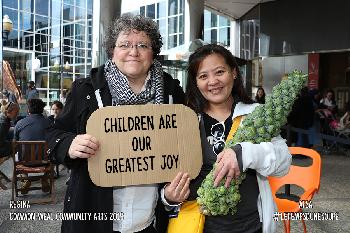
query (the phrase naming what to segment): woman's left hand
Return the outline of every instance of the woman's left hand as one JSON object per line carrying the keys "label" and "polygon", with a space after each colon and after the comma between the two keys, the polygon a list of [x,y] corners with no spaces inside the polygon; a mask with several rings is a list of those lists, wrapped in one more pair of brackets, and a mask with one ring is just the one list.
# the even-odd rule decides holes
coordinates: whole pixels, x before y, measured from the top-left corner
{"label": "woman's left hand", "polygon": [[174,203],[180,203],[184,201],[188,198],[190,191],[189,186],[190,182],[190,178],[188,174],[189,173],[185,173],[179,172],[172,182],[165,187],[164,193],[166,200],[171,202]]}
{"label": "woman's left hand", "polygon": [[239,174],[240,176],[240,171],[237,159],[236,157],[236,153],[232,149],[228,148],[229,149],[225,149],[220,153],[218,154],[217,161],[217,165],[213,175],[214,175],[214,187],[217,187],[221,180],[226,176],[226,178],[225,187],[228,188],[232,179],[234,178],[238,178]]}

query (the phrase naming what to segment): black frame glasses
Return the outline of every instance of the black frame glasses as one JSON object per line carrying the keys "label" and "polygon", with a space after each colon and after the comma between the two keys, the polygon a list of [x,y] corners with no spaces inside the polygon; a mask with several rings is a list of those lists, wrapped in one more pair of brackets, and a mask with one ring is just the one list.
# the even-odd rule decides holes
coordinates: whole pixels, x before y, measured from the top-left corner
{"label": "black frame glasses", "polygon": [[219,122],[211,126],[211,134],[213,137],[214,141],[213,148],[213,152],[217,155],[224,149],[225,145],[225,124],[221,122]]}

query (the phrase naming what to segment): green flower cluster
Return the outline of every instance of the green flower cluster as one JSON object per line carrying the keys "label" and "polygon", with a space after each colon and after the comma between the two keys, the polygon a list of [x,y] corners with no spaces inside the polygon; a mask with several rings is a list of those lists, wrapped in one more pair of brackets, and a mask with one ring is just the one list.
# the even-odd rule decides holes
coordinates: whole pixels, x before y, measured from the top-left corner
{"label": "green flower cluster", "polygon": [[[307,79],[307,75],[303,74],[299,71],[290,72],[287,79],[282,81],[272,89],[272,94],[266,97],[266,104],[258,106],[245,118],[232,139],[229,139],[226,144],[226,148],[229,148],[240,142],[247,142],[258,143],[271,141],[271,139],[280,133],[280,128],[287,123],[287,117],[291,110],[294,102]],[[212,170],[203,181],[197,192],[198,196],[197,201],[201,208],[201,212],[206,215],[226,215],[230,213],[233,214],[237,211],[236,207],[238,202],[240,201],[239,186],[246,176],[243,172],[240,178],[232,181],[229,188],[227,190],[224,186],[225,181],[223,179],[216,189],[213,184],[214,183],[213,172],[215,169],[215,164]]]}

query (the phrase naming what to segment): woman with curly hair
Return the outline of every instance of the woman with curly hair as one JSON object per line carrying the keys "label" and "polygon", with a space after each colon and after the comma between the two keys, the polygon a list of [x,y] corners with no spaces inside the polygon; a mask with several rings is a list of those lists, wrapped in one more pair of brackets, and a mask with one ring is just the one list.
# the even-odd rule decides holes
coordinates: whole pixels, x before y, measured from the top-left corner
{"label": "woman with curly hair", "polygon": [[[184,103],[184,94],[178,80],[175,80],[168,76],[163,75],[162,66],[157,59],[162,45],[162,39],[156,22],[148,18],[126,14],[113,22],[106,34],[104,44],[108,57],[104,65],[92,69],[89,78],[80,79],[73,83],[71,91],[67,98],[64,110],[57,118],[54,124],[49,130],[47,139],[52,157],[60,163],[64,164],[71,169],[71,175],[65,198],[64,212],[92,213],[92,216],[101,213],[123,213],[123,219],[118,221],[105,220],[101,221],[92,219],[84,221],[62,221],[62,232],[82,232],[87,233],[108,232],[164,232],[165,226],[158,225],[167,221],[158,220],[158,216],[166,217],[164,206],[172,207],[169,203],[176,204],[182,202],[188,196],[189,178],[187,173],[179,173],[170,185],[158,193],[160,185],[156,184],[121,187],[97,187],[90,179],[87,166],[87,159],[94,156],[99,147],[99,143],[97,139],[86,133],[86,123],[90,115],[98,108],[108,106],[150,104],[179,103]],[[157,200],[161,195],[161,203]]]}

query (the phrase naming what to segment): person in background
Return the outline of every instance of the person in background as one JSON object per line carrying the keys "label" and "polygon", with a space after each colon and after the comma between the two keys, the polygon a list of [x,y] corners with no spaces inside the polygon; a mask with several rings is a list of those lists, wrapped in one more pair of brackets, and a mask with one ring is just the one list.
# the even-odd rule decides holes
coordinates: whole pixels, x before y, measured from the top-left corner
{"label": "person in background", "polygon": [[34,81],[29,81],[27,84],[28,90],[27,88],[26,97],[27,101],[31,99],[38,99],[39,97],[39,93],[35,86],[35,85]]}
{"label": "person in background", "polygon": [[329,110],[332,114],[332,116],[335,120],[338,111],[337,102],[336,104],[335,98],[334,91],[330,89],[328,90],[327,91],[325,97],[320,100],[320,107],[321,109],[325,109]]}
{"label": "person in background", "polygon": [[15,126],[14,134],[15,140],[26,141],[34,141],[45,140],[45,131],[48,126],[49,122],[47,118],[43,116],[44,106],[45,108],[45,103],[40,99],[31,99],[27,101],[28,111],[28,116],[18,121]]}
{"label": "person in background", "polygon": [[338,126],[336,129],[339,130],[350,130],[350,103],[349,101],[346,105],[345,109],[346,111],[342,117],[340,118]]}
{"label": "person in background", "polygon": [[157,60],[162,44],[162,39],[156,22],[151,19],[138,15],[125,14],[113,21],[105,37],[104,45],[109,59],[102,66],[92,69],[88,78],[75,80],[67,97],[64,109],[48,130],[48,141],[51,156],[71,169],[71,174],[64,203],[64,212],[73,213],[103,213],[124,212],[124,217],[122,221],[114,220],[98,221],[92,219],[88,221],[62,221],[62,232],[67,233],[83,232],[85,233],[140,232],[144,233],[165,232],[167,225],[167,214],[164,206],[171,208],[173,204],[176,206],[188,197],[189,191],[189,177],[187,173],[179,173],[174,180],[159,192],[160,184],[154,184],[119,187],[98,187],[91,181],[88,171],[87,159],[96,155],[100,145],[96,138],[86,133],[86,124],[89,117],[95,110],[104,106],[109,106],[151,104],[184,103],[184,93],[177,80],[163,74],[161,63]]}
{"label": "person in background", "polygon": [[5,89],[4,89],[2,93],[3,93],[3,94],[7,99],[8,102],[18,103],[16,96],[14,93]]}
{"label": "person in background", "polygon": [[48,117],[51,121],[53,121],[54,123],[55,120],[62,111],[63,109],[63,103],[57,100],[56,100],[52,102],[51,109],[51,114],[53,114]]}
{"label": "person in background", "polygon": [[[49,125],[49,121],[43,114],[45,103],[40,99],[30,99],[27,101],[28,111],[28,116],[18,121],[15,126],[14,131],[14,139],[18,141],[45,141],[45,135],[46,129]],[[50,188],[47,177],[41,179],[42,185],[42,192],[49,192]],[[28,189],[31,184],[30,180],[25,180],[20,193],[24,194],[28,193]]]}
{"label": "person in background", "polygon": [[309,90],[309,96],[311,97],[313,108],[314,113],[313,116],[313,123],[311,128],[309,128],[309,139],[308,137],[309,142],[309,146],[310,148],[314,146],[319,145],[321,142],[319,135],[321,128],[320,109],[320,105],[321,95],[319,90],[317,89],[311,89],[313,90]]}
{"label": "person in background", "polygon": [[261,104],[265,104],[265,92],[263,88],[261,87],[259,87],[256,93],[255,100],[257,103]]}
{"label": "person in background", "polygon": [[12,156],[11,155],[12,151],[12,147],[11,142],[7,140],[8,136],[11,126],[11,120],[14,120],[17,116],[19,111],[19,107],[17,103],[11,102],[6,102],[4,99],[1,103],[0,118],[0,157]]}
{"label": "person in background", "polygon": [[285,141],[279,136],[275,137],[269,142],[263,142],[259,144],[254,144],[250,142],[241,142],[231,148],[225,148],[225,143],[233,122],[237,117],[244,116],[252,112],[259,104],[255,103],[246,93],[243,84],[242,77],[235,59],[230,51],[221,46],[213,44],[203,46],[198,49],[189,57],[188,80],[186,89],[187,103],[200,117],[200,131],[202,146],[203,164],[200,173],[190,184],[190,194],[188,200],[191,201],[197,198],[197,191],[202,182],[211,170],[214,163],[218,162],[214,175],[214,187],[224,180],[225,186],[229,187],[231,180],[237,178],[241,172],[246,172],[246,176],[239,189],[241,200],[237,206],[237,211],[236,215],[210,216],[205,216],[204,233],[237,233],[247,232],[256,233],[260,232],[269,233],[276,232],[276,223],[272,220],[276,209],[267,176],[282,176],[288,172],[291,161],[291,156]]}

